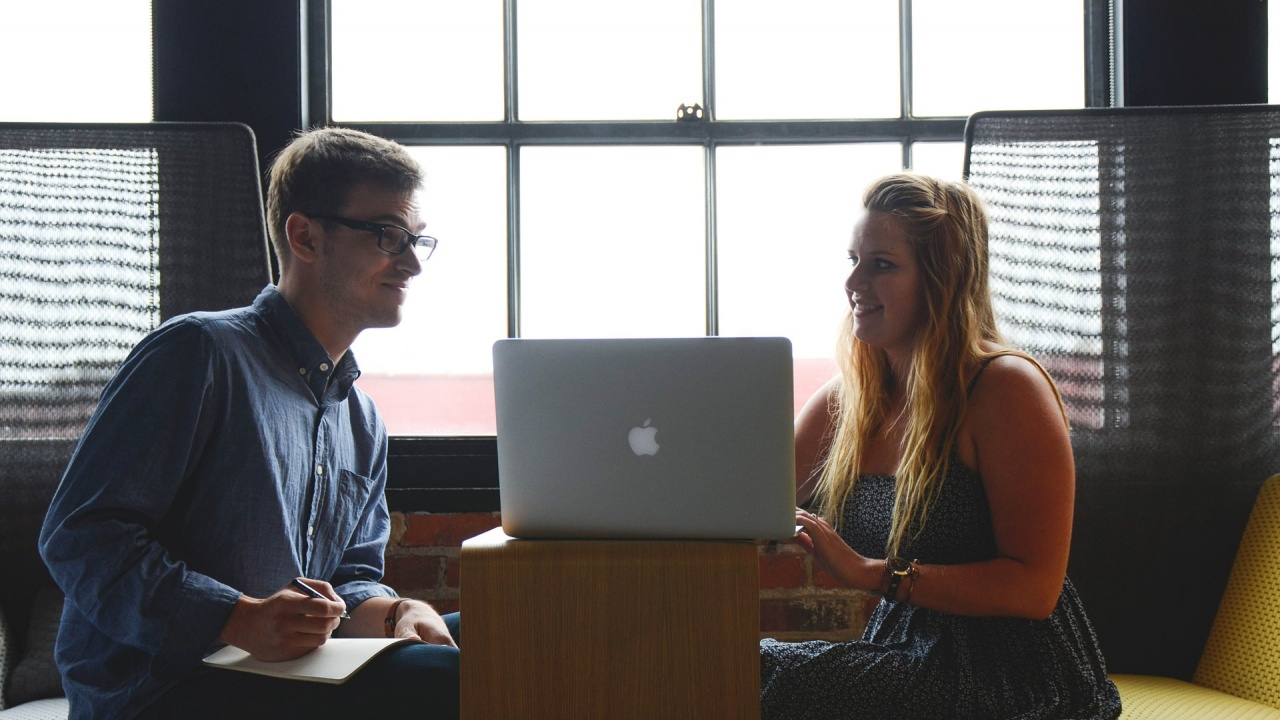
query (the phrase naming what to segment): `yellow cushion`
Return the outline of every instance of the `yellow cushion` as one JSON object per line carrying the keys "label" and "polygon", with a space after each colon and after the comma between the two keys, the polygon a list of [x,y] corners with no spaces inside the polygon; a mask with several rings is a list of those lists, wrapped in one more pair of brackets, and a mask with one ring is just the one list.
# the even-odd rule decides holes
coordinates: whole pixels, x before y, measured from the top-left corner
{"label": "yellow cushion", "polygon": [[1264,483],[1255,503],[1207,642],[1193,680],[1197,684],[1280,709],[1280,474]]}
{"label": "yellow cushion", "polygon": [[1111,675],[1120,692],[1122,705],[1121,720],[1280,720],[1280,711],[1265,705],[1180,680],[1152,676],[1130,675]]}

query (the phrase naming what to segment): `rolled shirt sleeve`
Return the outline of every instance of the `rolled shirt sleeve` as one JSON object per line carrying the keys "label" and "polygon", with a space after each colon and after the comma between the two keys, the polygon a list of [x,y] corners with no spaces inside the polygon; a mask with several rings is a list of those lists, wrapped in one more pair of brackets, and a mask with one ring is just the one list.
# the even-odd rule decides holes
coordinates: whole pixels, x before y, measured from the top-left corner
{"label": "rolled shirt sleeve", "polygon": [[159,541],[163,520],[181,493],[191,459],[210,436],[208,394],[211,371],[207,341],[196,324],[178,322],[162,327],[135,348],[103,393],[49,509],[40,538],[40,551],[52,574],[78,612],[100,632],[115,641],[154,656],[156,668],[184,668],[196,663],[221,629],[240,594],[236,589],[191,569]]}
{"label": "rolled shirt sleeve", "polygon": [[360,372],[351,353],[334,363],[275,288],[269,285],[249,308],[176,317],[140,342],[108,385],[55,494],[41,534],[40,551],[67,598],[55,653],[75,717],[127,717],[146,705],[173,679],[197,669],[202,656],[217,647],[217,639],[240,594],[264,599],[299,576],[330,580],[352,607],[371,596],[395,594],[380,582],[390,525],[385,499],[387,437],[374,404],[352,384]]}

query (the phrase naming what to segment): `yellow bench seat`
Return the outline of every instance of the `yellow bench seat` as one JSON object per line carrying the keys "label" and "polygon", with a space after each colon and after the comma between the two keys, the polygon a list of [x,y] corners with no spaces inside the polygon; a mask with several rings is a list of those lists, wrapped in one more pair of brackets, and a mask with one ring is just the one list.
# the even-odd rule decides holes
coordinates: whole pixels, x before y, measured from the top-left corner
{"label": "yellow bench seat", "polygon": [[1263,484],[1246,525],[1226,588],[1192,682],[1153,676],[1115,674],[1111,676],[1121,693],[1122,720],[1240,719],[1259,720],[1266,718],[1280,719],[1280,475],[1275,475]]}
{"label": "yellow bench seat", "polygon": [[1280,711],[1266,705],[1181,680],[1152,676],[1115,674],[1111,676],[1121,693],[1123,709],[1120,720],[1280,720]]}

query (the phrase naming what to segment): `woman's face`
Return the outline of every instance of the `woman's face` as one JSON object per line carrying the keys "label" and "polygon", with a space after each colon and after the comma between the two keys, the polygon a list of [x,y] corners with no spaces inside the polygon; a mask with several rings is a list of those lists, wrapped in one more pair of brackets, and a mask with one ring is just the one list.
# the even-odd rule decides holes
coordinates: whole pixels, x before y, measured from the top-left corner
{"label": "woman's face", "polygon": [[853,333],[859,340],[885,351],[892,361],[900,362],[909,359],[919,330],[926,316],[921,277],[913,246],[896,219],[887,213],[867,212],[855,224],[848,252],[853,266],[844,288],[853,313]]}

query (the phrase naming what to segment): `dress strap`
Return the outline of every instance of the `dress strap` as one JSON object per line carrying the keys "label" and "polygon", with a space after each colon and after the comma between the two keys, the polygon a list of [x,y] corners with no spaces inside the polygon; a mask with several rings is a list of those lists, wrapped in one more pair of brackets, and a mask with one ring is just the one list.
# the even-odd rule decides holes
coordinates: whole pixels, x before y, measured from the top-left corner
{"label": "dress strap", "polygon": [[1010,355],[1016,355],[1017,353],[1010,351],[1002,351],[984,359],[979,366],[977,371],[971,380],[966,390],[966,397],[970,396],[978,381],[989,364],[994,360],[1000,357]]}

